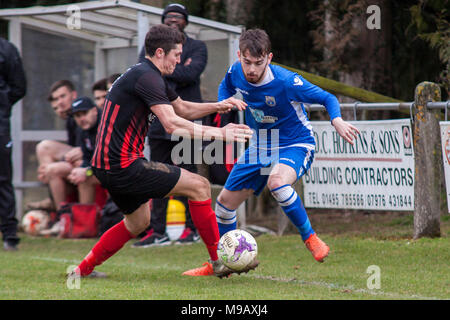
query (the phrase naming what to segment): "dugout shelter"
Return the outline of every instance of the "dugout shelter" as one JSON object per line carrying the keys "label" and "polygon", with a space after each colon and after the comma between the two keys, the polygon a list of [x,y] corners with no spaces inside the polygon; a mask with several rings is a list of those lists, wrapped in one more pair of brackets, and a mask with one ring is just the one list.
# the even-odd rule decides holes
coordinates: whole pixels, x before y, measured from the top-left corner
{"label": "dugout shelter", "polygon": [[[0,18],[8,21],[8,36],[10,41],[15,44],[21,53],[28,84],[26,97],[14,106],[11,120],[12,126],[14,179],[13,183],[16,189],[17,217],[22,218],[24,203],[31,200],[42,199],[47,196],[47,189],[38,182],[36,177],[37,163],[35,152],[36,144],[43,139],[66,140],[66,134],[63,121],[56,117],[47,99],[50,86],[57,80],[68,79],[74,83],[79,96],[92,96],[91,88],[95,81],[115,73],[122,73],[130,66],[137,62],[139,52],[143,46],[146,34],[150,26],[160,24],[163,9],[125,0],[109,0],[105,1],[90,1],[58,6],[39,6],[17,9],[0,9]],[[190,37],[204,41],[208,49],[208,64],[201,78],[201,90],[204,101],[215,101],[217,97],[217,88],[227,69],[237,59],[238,39],[243,30],[243,26],[234,26],[194,16],[189,16],[189,23],[185,30]]]}

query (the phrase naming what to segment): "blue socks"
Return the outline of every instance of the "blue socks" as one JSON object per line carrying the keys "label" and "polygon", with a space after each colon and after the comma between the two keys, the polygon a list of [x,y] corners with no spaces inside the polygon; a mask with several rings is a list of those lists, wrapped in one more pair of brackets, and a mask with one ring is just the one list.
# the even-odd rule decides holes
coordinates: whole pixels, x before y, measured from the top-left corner
{"label": "blue socks", "polygon": [[287,184],[272,190],[271,191],[272,196],[275,198],[285,213],[292,222],[297,228],[304,242],[311,235],[315,233],[312,228],[305,209],[300,198],[292,186]]}
{"label": "blue socks", "polygon": [[[285,213],[298,230],[304,242],[311,235],[315,233],[312,228],[305,209],[300,198],[292,187],[292,186],[288,184],[271,190],[271,194],[277,201]],[[215,210],[216,217],[219,229],[220,236],[231,230],[236,229],[237,222],[236,217],[236,210],[231,210],[227,208],[218,201],[216,201]]]}
{"label": "blue socks", "polygon": [[220,237],[227,232],[236,229],[237,222],[236,217],[236,210],[231,210],[222,205],[219,201],[216,201],[215,210],[216,217],[219,229]]}

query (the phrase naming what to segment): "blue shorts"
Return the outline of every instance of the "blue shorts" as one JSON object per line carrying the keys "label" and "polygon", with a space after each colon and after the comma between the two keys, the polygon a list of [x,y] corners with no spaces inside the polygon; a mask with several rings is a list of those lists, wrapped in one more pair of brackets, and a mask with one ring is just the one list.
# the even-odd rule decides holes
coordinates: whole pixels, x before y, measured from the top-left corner
{"label": "blue shorts", "polygon": [[235,164],[224,186],[228,191],[238,191],[244,189],[253,189],[255,195],[259,195],[266,185],[271,171],[274,165],[281,163],[292,167],[295,171],[298,179],[309,169],[313,161],[314,155],[314,151],[303,147],[290,147],[282,148],[271,151],[258,149],[250,146]]}

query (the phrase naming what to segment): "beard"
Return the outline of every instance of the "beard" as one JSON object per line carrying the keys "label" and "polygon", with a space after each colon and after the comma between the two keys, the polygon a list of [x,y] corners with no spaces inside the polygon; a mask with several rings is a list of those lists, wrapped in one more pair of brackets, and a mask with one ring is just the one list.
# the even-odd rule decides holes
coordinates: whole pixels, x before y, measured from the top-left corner
{"label": "beard", "polygon": [[260,82],[262,80],[266,73],[267,67],[269,63],[270,62],[267,62],[264,67],[263,70],[260,75],[259,75],[255,73],[251,74],[245,73],[244,69],[243,72],[246,79],[249,83],[256,84]]}
{"label": "beard", "polygon": [[245,74],[245,77],[248,82],[254,84],[256,84],[261,81],[262,78],[264,74],[264,72],[259,75],[260,76],[253,74],[251,75]]}

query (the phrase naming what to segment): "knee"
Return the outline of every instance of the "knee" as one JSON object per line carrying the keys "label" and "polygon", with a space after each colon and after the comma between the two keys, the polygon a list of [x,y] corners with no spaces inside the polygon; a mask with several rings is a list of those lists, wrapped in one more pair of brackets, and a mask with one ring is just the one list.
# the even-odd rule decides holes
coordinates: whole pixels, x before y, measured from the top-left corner
{"label": "knee", "polygon": [[227,203],[226,199],[223,195],[223,192],[222,192],[218,195],[216,200],[222,204],[226,206],[226,202]]}
{"label": "knee", "polygon": [[57,177],[63,178],[67,177],[68,174],[70,174],[71,168],[68,163],[60,162],[55,162],[57,163],[52,163],[48,164],[45,168],[45,173],[44,171],[45,176],[49,178],[49,179]]}
{"label": "knee", "polygon": [[208,180],[202,176],[196,175],[195,181],[193,181],[192,188],[193,191],[194,189],[194,195],[192,200],[203,201],[211,198],[211,193],[210,184]]}
{"label": "knee", "polygon": [[36,145],[36,153],[38,157],[46,155],[50,152],[52,140],[43,140]]}
{"label": "knee", "polygon": [[225,193],[223,189],[218,196],[216,200],[221,204],[227,208],[231,208],[233,205],[232,206],[232,201],[231,196]]}
{"label": "knee", "polygon": [[271,191],[282,186],[286,184],[280,175],[271,175],[268,180],[267,185],[267,186],[269,189]]}
{"label": "knee", "polygon": [[146,230],[149,227],[150,223],[150,215],[145,215],[138,220],[132,219],[134,220],[127,219],[127,216],[125,216],[125,223],[127,230],[131,233],[136,236],[140,234]]}
{"label": "knee", "polygon": [[47,178],[53,178],[57,176],[58,170],[57,166],[54,164],[48,164],[45,168],[45,169],[43,173]]}

